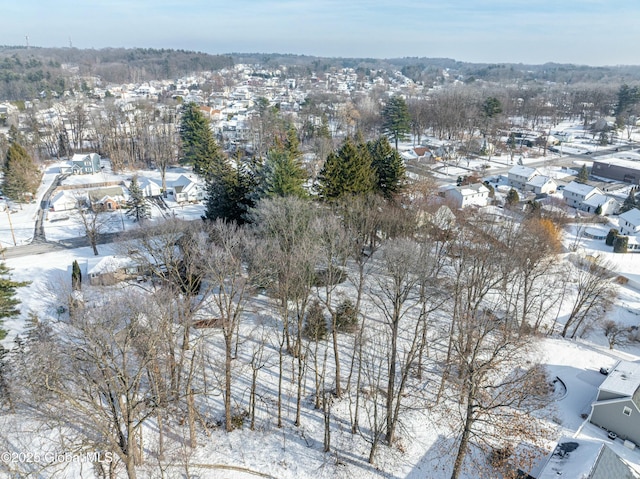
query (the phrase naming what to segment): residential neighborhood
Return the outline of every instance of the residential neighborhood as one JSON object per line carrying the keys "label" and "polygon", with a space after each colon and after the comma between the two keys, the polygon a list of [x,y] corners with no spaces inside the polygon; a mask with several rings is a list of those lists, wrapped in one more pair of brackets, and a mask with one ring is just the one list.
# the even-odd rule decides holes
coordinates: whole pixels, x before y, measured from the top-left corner
{"label": "residential neighborhood", "polygon": [[[640,93],[626,83],[574,85],[548,80],[547,70],[523,71],[521,83],[457,64],[430,67],[369,60],[337,60],[240,55],[214,69],[194,68],[166,78],[160,66],[152,80],[139,72],[126,82],[110,81],[71,62],[59,67],[71,76],[62,92],[47,87],[25,101],[0,98],[0,150],[3,164],[0,203],[0,275],[10,300],[0,325],[0,477],[68,477],[390,478],[561,477],[602,479],[640,477],[640,175],[640,122],[635,121]],[[100,449],[109,458],[88,469],[78,460],[66,465],[40,459],[36,467],[5,459],[1,452],[35,449],[54,454],[68,446],[79,457]],[[164,57],[168,52],[150,50],[135,55]]]}

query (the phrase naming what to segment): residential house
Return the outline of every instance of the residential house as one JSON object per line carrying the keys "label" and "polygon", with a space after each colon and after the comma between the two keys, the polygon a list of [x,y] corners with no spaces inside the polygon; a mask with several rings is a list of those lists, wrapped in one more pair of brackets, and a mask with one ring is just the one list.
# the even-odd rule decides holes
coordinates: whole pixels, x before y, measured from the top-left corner
{"label": "residential house", "polygon": [[88,154],[75,154],[67,163],[67,164],[60,167],[61,174],[72,174],[76,175],[83,174],[94,174],[101,171],[100,156],[96,153],[92,153]]}
{"label": "residential house", "polygon": [[443,195],[446,199],[451,201],[456,207],[461,209],[470,206],[486,206],[488,202],[490,190],[482,183],[460,186],[452,186],[443,190]]}
{"label": "residential house", "polygon": [[538,195],[555,193],[557,189],[557,184],[553,178],[543,175],[536,175],[526,182],[524,189],[528,191],[531,191]]}
{"label": "residential house", "polygon": [[140,268],[129,258],[112,256],[101,258],[92,258],[88,260],[90,264],[87,265],[87,273],[89,277],[89,283],[93,286],[108,286],[113,285],[125,280],[136,278],[140,275]]}
{"label": "residential house", "polygon": [[200,201],[204,199],[204,188],[198,183],[182,174],[179,178],[171,182],[171,187],[169,188],[169,194],[172,194],[175,201],[179,203]]}
{"label": "residential house", "polygon": [[615,433],[623,440],[627,440],[636,444],[640,444],[640,363],[621,360],[614,367],[600,386],[596,400],[592,405],[592,409],[589,418],[590,422]]}
{"label": "residential house", "polygon": [[122,187],[118,186],[113,187],[99,188],[88,191],[88,197],[91,204],[100,206],[105,210],[112,211],[118,209],[126,203],[124,193]]}
{"label": "residential house", "polygon": [[603,194],[594,194],[584,201],[580,209],[584,210],[588,212],[596,212],[599,206],[601,210],[601,215],[608,215],[613,214],[618,211],[620,207],[620,203],[613,198],[607,196]]}
{"label": "residential house", "polygon": [[62,191],[57,192],[49,202],[49,206],[50,210],[55,212],[62,211],[66,211],[76,209],[78,204],[78,197],[65,190],[60,190]]}
{"label": "residential house", "polygon": [[142,192],[145,197],[154,197],[162,195],[162,187],[159,183],[152,179],[140,177],[138,180],[138,185]]}
{"label": "residential house", "polygon": [[635,479],[639,477],[624,460],[602,441],[564,437],[559,440],[553,452],[548,458],[539,472],[533,474],[539,479],[556,479],[560,478],[573,479]]}
{"label": "residential house", "polygon": [[623,213],[618,216],[619,220],[619,230],[621,235],[630,235],[634,236],[640,234],[640,209],[634,208]]}
{"label": "residential house", "polygon": [[509,170],[508,175],[508,179],[509,185],[515,188],[523,190],[528,182],[529,182],[536,176],[540,175],[540,173],[537,169],[520,165],[516,165]]}
{"label": "residential house", "polygon": [[563,197],[568,205],[574,208],[592,212],[595,210],[593,209],[586,209],[591,207],[588,204],[586,208],[583,208],[583,203],[592,196],[597,194],[602,195],[603,193],[597,188],[587,184],[584,184],[572,181],[563,189]]}

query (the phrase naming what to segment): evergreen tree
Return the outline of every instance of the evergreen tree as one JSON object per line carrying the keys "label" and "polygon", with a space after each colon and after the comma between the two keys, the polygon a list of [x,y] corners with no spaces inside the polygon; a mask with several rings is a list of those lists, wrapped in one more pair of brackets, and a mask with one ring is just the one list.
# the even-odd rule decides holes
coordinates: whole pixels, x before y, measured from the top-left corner
{"label": "evergreen tree", "polygon": [[398,142],[405,139],[411,130],[411,127],[407,104],[403,98],[399,96],[393,96],[387,102],[382,111],[382,131],[394,141],[396,152],[398,149]]}
{"label": "evergreen tree", "polygon": [[126,211],[127,216],[131,217],[136,221],[141,223],[145,220],[151,217],[151,212],[149,203],[138,183],[136,174],[134,175],[129,186],[129,191],[130,197],[127,202]]}
{"label": "evergreen tree", "polygon": [[600,203],[595,210],[595,215],[601,215],[602,213],[602,206]]}
{"label": "evergreen tree", "polygon": [[402,187],[405,176],[405,168],[404,163],[397,150],[393,150],[386,137],[381,137],[376,140],[367,144],[372,160],[372,166],[376,175],[376,188],[384,197],[389,198],[399,192]]}
{"label": "evergreen tree", "polygon": [[505,197],[505,202],[508,207],[510,207],[518,203],[519,201],[519,196],[517,192],[514,188],[511,188],[507,194],[506,199]]}
{"label": "evergreen tree", "polygon": [[256,198],[257,181],[255,177],[254,169],[245,163],[241,158],[237,158],[235,169],[227,161],[220,165],[219,174],[210,178],[207,184],[207,199],[204,219],[214,221],[218,219],[243,224],[246,220],[246,213],[254,206]]}
{"label": "evergreen tree", "polygon": [[633,106],[640,101],[640,89],[636,86],[630,88],[628,84],[623,84],[619,89],[617,96],[617,100],[614,115],[618,116],[630,109]]}
{"label": "evergreen tree", "polygon": [[285,142],[285,148],[290,157],[296,160],[301,158],[302,154],[299,148],[299,144],[298,133],[296,129],[293,125],[289,125],[289,127],[287,130]]}
{"label": "evergreen tree", "polygon": [[629,237],[627,236],[616,236],[613,243],[613,252],[616,253],[627,253],[628,251],[628,243]]}
{"label": "evergreen tree", "polygon": [[372,168],[371,156],[365,145],[355,143],[353,139],[347,138],[337,152],[330,153],[318,178],[318,186],[321,197],[328,200],[337,199],[347,196],[365,194],[373,191],[375,187],[375,175]]}
{"label": "evergreen tree", "polygon": [[619,234],[619,232],[617,229],[611,228],[607,235],[606,239],[605,240],[606,245],[611,246],[613,246],[615,239]]}
{"label": "evergreen tree", "polygon": [[637,207],[638,206],[633,188],[629,191],[629,193],[626,199],[625,199],[621,208],[621,212],[625,212]]}
{"label": "evergreen tree", "polygon": [[74,260],[72,264],[72,288],[75,292],[75,290],[80,290],[81,288],[82,275],[81,270],[77,261],[78,260]]}
{"label": "evergreen tree", "polygon": [[502,106],[500,100],[495,97],[488,97],[483,103],[481,107],[482,115],[488,119],[492,119],[498,116],[503,111]]}
{"label": "evergreen tree", "polygon": [[583,164],[576,179],[576,182],[584,184],[586,184],[588,180],[589,176],[589,174],[587,168],[585,164]]}
{"label": "evergreen tree", "polygon": [[203,177],[206,181],[225,172],[220,171],[225,159],[223,154],[215,140],[208,121],[195,103],[186,103],[183,108],[181,121],[179,131],[181,142],[181,163],[193,165],[195,172]]}
{"label": "evergreen tree", "polygon": [[4,262],[0,262],[0,341],[6,337],[6,331],[2,328],[3,320],[9,318],[13,317],[19,314],[19,310],[17,308],[20,302],[15,296],[16,290],[17,288],[25,286],[29,284],[28,282],[18,282],[10,280],[10,269],[6,266]]}
{"label": "evergreen tree", "polygon": [[260,197],[289,196],[296,196],[302,198],[306,197],[307,193],[303,187],[305,181],[307,176],[299,161],[287,150],[272,149],[268,154],[261,171]]}
{"label": "evergreen tree", "polygon": [[32,158],[20,144],[16,142],[12,142],[7,151],[4,167],[4,178],[2,188],[4,194],[16,201],[22,202],[26,194],[36,195],[35,194],[40,183],[41,175],[40,170],[35,163]]}

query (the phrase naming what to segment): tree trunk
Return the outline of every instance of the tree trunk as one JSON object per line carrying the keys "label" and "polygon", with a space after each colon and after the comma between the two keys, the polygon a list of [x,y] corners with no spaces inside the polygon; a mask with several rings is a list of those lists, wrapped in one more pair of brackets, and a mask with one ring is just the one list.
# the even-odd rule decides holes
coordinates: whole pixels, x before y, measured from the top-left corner
{"label": "tree trunk", "polygon": [[461,472],[464,461],[467,451],[471,429],[474,421],[473,414],[473,405],[472,400],[473,392],[473,388],[469,387],[467,394],[467,401],[466,416],[459,447],[457,453],[454,463],[454,467],[452,472],[451,479],[458,479]]}
{"label": "tree trunk", "polygon": [[225,390],[224,397],[225,411],[226,431],[230,433],[233,429],[231,407],[231,379],[232,374],[231,370],[232,356],[232,339],[233,331],[231,331],[227,334],[225,334]]}

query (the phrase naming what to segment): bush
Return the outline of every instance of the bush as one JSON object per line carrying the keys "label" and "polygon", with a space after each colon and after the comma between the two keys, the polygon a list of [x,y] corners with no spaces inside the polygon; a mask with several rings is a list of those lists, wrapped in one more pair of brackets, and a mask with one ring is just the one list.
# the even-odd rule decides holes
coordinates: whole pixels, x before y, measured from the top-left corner
{"label": "bush", "polygon": [[619,235],[619,231],[616,229],[612,228],[607,235],[605,242],[607,246],[613,246],[614,241],[617,236]]}
{"label": "bush", "polygon": [[616,253],[627,253],[628,243],[628,237],[626,236],[617,236],[614,241],[613,246],[613,252]]}
{"label": "bush", "polygon": [[336,327],[339,332],[354,332],[357,328],[358,321],[357,316],[357,312],[354,303],[348,298],[344,298],[337,307],[336,312]]}
{"label": "bush", "polygon": [[327,336],[327,326],[326,319],[324,315],[324,307],[316,298],[309,306],[307,312],[303,332],[306,337],[312,340],[317,341],[324,340]]}

